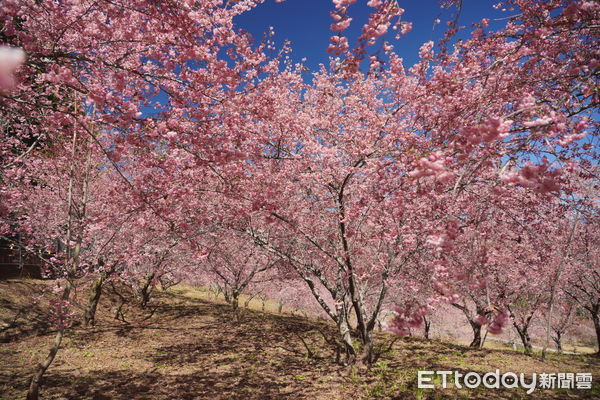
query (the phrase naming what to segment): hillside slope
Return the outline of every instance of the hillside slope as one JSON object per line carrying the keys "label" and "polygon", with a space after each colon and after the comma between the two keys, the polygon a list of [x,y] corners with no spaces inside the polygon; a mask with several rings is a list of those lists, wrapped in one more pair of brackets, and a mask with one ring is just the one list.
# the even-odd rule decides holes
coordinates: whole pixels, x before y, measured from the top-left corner
{"label": "hillside slope", "polygon": [[[153,307],[143,311],[129,303],[125,316],[126,322],[114,320],[112,316],[118,299],[109,293],[102,299],[96,328],[76,327],[70,330],[62,348],[50,369],[42,393],[43,399],[134,399],[138,400],[193,399],[443,399],[451,398],[490,399],[532,398],[537,399],[598,398],[600,385],[594,381],[592,390],[537,390],[528,397],[523,390],[453,389],[422,390],[417,388],[417,370],[450,370],[487,372],[496,370],[528,373],[537,372],[592,372],[595,380],[600,378],[600,360],[587,356],[551,355],[547,364],[512,351],[490,350],[474,350],[448,343],[410,338],[399,339],[392,348],[370,371],[336,365],[332,350],[323,338],[332,332],[332,325],[298,317],[245,310],[238,322],[227,306],[191,296],[188,291],[176,290],[157,293]],[[44,304],[30,304],[44,285],[35,281],[0,282],[0,317],[4,331],[0,351],[0,400],[23,399],[32,367],[45,355],[53,334],[44,323]],[[379,340],[388,341],[394,337],[383,334]],[[86,299],[85,293],[79,293],[78,299]]]}

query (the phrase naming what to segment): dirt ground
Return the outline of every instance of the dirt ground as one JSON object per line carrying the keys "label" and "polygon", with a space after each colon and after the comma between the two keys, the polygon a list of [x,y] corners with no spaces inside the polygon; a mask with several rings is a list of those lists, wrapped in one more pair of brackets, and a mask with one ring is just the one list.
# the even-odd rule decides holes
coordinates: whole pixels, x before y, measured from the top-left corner
{"label": "dirt ground", "polygon": [[[521,389],[502,390],[478,389],[417,389],[417,370],[447,370],[489,372],[498,369],[502,372],[533,373],[591,372],[595,380],[600,379],[600,359],[591,356],[550,354],[546,363],[510,350],[471,349],[451,343],[410,338],[401,339],[369,370],[335,364],[331,346],[323,339],[334,329],[330,324],[301,317],[245,309],[238,322],[228,305],[208,300],[188,289],[177,288],[164,292],[157,292],[149,309],[143,310],[129,304],[125,308],[125,322],[112,319],[117,298],[109,293],[102,299],[97,326],[92,328],[75,327],[69,330],[56,359],[47,373],[41,399],[150,400],[179,399],[329,399],[519,399],[600,399],[600,384],[594,381],[592,390],[537,390],[530,396]],[[31,372],[37,362],[45,356],[53,338],[53,333],[46,322],[44,303],[36,301],[46,286],[38,281],[0,281],[0,400],[23,399]],[[378,339],[380,343],[392,341],[393,335],[382,334]],[[86,293],[79,293],[78,300],[84,301]]]}

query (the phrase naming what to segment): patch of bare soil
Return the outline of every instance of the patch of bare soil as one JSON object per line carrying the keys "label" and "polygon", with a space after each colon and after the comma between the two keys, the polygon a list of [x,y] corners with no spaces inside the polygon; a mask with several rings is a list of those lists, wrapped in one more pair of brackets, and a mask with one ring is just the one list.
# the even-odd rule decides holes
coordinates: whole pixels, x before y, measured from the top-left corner
{"label": "patch of bare soil", "polygon": [[[444,342],[407,338],[401,340],[369,370],[340,366],[334,362],[333,351],[323,338],[334,329],[329,324],[298,317],[245,310],[238,321],[228,306],[185,295],[178,291],[160,292],[149,309],[143,310],[127,303],[124,322],[112,318],[121,298],[108,289],[100,307],[97,326],[92,328],[75,327],[70,330],[56,359],[47,374],[42,392],[42,399],[134,399],[138,400],[191,399],[442,399],[498,399],[531,398],[536,399],[599,398],[600,390],[596,381],[592,390],[572,390],[536,391],[530,396],[522,390],[417,389],[417,370],[448,370],[488,372],[497,368],[504,372],[592,372],[595,379],[600,378],[600,360],[587,356],[551,355],[546,363],[512,351],[476,350]],[[36,363],[45,356],[53,335],[44,324],[44,306],[39,303],[36,310],[29,309],[15,319],[17,328],[12,325],[0,348],[0,400],[23,399],[30,375]],[[43,288],[32,282],[0,282],[0,320],[5,324],[19,312],[19,308],[28,306],[26,299]],[[389,341],[392,336],[382,335],[379,341]],[[123,289],[119,295],[131,296]],[[29,321],[24,319],[34,315],[38,316]]]}

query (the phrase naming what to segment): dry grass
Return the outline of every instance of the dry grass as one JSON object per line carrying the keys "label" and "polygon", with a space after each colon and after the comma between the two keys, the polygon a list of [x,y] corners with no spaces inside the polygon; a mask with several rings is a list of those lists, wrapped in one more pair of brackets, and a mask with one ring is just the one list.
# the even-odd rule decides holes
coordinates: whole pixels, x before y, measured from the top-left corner
{"label": "dry grass", "polygon": [[[157,293],[152,311],[129,306],[126,312],[127,323],[113,320],[111,310],[117,300],[110,295],[103,298],[97,328],[71,328],[58,356],[48,373],[43,392],[43,399],[153,399],[383,399],[491,399],[534,398],[541,399],[598,398],[600,392],[598,383],[589,391],[536,391],[529,397],[521,390],[491,391],[487,390],[420,390],[416,388],[416,374],[419,369],[474,371],[486,372],[495,370],[521,372],[590,372],[600,378],[600,360],[587,356],[551,355],[546,363],[509,350],[473,350],[452,343],[406,338],[397,342],[392,351],[369,370],[339,366],[333,362],[332,352],[320,333],[333,330],[329,324],[294,316],[246,310],[238,323],[227,305],[207,300],[206,293],[181,286],[168,292]],[[43,331],[43,327],[28,330],[26,320],[34,312],[42,322],[43,306],[39,305],[36,310],[28,310],[19,322],[18,334],[8,335],[0,346],[0,400],[23,398],[31,368],[45,355],[52,338],[52,332]],[[21,307],[26,307],[31,294],[40,290],[40,286],[31,282],[0,282],[0,318],[5,322]],[[304,340],[316,357],[310,358],[300,337]],[[262,308],[261,301],[252,301],[251,308]],[[277,305],[268,302],[267,311],[274,311]],[[382,335],[379,340],[390,340],[390,335]]]}

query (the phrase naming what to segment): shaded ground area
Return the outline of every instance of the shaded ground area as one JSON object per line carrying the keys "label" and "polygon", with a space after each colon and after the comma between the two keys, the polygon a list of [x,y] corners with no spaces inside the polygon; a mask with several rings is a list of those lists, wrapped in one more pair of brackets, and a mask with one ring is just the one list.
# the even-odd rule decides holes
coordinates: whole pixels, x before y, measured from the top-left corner
{"label": "shaded ground area", "polygon": [[[102,300],[98,326],[90,329],[76,328],[70,330],[55,363],[50,367],[42,394],[43,399],[143,399],[152,400],[175,399],[350,399],[491,399],[534,398],[539,399],[600,398],[599,384],[595,382],[593,390],[572,390],[536,391],[530,396],[517,389],[503,391],[452,389],[421,390],[416,388],[418,370],[450,370],[488,372],[497,368],[504,372],[592,372],[596,380],[600,378],[600,360],[587,356],[550,355],[550,360],[544,363],[511,351],[473,350],[448,343],[408,338],[397,341],[392,350],[369,371],[340,366],[333,362],[333,351],[322,337],[332,330],[330,325],[298,317],[246,310],[238,322],[226,305],[190,297],[184,290],[159,293],[152,310],[141,310],[129,305],[126,315],[127,323],[116,321],[111,317],[117,299],[109,295]],[[52,339],[52,332],[25,329],[21,324],[20,335],[7,335],[8,342],[0,343],[0,400],[23,399],[31,369],[46,353]],[[28,307],[27,302],[15,298],[40,289],[34,283],[0,282],[0,317],[4,323],[20,307]],[[392,336],[382,335],[379,341],[390,340]],[[41,304],[35,312],[43,313]]]}

